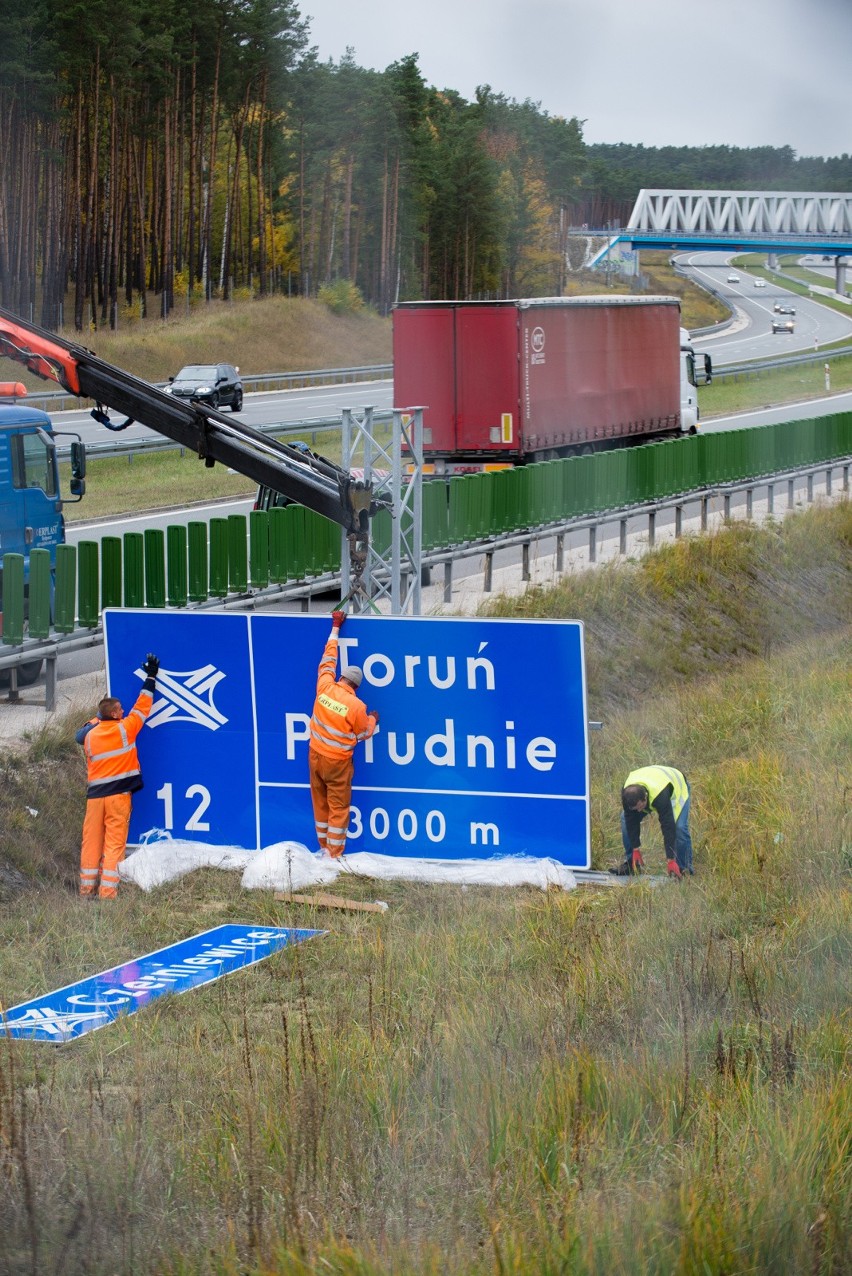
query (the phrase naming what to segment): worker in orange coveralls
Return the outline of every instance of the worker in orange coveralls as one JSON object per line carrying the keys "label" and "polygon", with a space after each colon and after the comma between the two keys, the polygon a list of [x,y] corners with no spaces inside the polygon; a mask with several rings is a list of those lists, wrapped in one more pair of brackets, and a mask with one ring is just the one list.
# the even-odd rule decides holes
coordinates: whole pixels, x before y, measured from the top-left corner
{"label": "worker in orange coveralls", "polygon": [[358,742],[373,735],[379,720],[378,712],[368,710],[355,693],[362,682],[362,671],[357,665],[343,668],[339,681],[336,676],[339,631],[345,619],[343,611],[333,611],[332,627],[318,670],[317,692],[310,724],[309,764],[311,791],[316,831],[320,850],[335,858],[344,853],[350,816],[351,789],[354,770],[353,753]]}
{"label": "worker in orange coveralls", "polygon": [[143,666],[147,677],[131,712],[124,718],[120,700],[107,696],[98,704],[98,715],[83,726],[76,734],[76,740],[84,749],[88,772],[87,807],[83,826],[79,890],[82,897],[116,898],[119,882],[118,866],[125,855],[133,793],[141,789],[143,783],[135,741],[151,710],[159,664],[157,657],[149,653]]}

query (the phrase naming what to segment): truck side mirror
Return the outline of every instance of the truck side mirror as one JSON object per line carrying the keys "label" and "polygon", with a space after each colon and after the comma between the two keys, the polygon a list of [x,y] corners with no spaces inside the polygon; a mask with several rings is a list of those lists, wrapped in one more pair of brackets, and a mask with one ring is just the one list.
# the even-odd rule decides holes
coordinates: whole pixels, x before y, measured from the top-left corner
{"label": "truck side mirror", "polygon": [[80,440],[76,440],[71,443],[70,452],[71,474],[74,479],[84,479],[86,475],[86,455],[85,444]]}
{"label": "truck side mirror", "polygon": [[81,440],[76,440],[71,443],[70,455],[71,477],[69,485],[71,496],[81,500],[84,495],[86,488],[85,480],[86,470],[86,456],[85,445]]}
{"label": "truck side mirror", "polygon": [[709,354],[705,353],[703,357],[704,359],[704,364],[705,382],[709,384],[712,379],[712,360]]}

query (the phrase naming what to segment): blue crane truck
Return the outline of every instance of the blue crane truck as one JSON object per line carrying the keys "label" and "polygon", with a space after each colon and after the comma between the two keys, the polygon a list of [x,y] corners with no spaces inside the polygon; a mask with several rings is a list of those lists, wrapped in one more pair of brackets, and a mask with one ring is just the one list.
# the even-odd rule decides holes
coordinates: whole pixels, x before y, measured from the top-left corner
{"label": "blue crane truck", "polygon": [[[390,505],[390,497],[375,493],[371,483],[345,471],[326,458],[282,442],[197,400],[182,401],[98,358],[93,353],[0,309],[0,355],[21,364],[40,378],[55,381],[69,393],[95,402],[91,416],[110,430],[120,430],[137,421],[195,453],[208,469],[218,462],[341,525],[348,541],[352,578],[358,583],[364,568],[370,520],[380,506]],[[27,392],[19,382],[0,387],[0,627],[2,623],[2,556],[10,552],[25,556],[25,579],[30,552],[35,548],[47,548],[55,565],[56,549],[65,539],[55,442],[57,434],[46,414],[19,401]],[[86,450],[78,435],[72,435],[70,496],[64,499],[81,500],[85,492]],[[43,662],[34,660],[18,669],[18,682],[34,681]],[[126,415],[123,422],[110,420],[109,409]]]}

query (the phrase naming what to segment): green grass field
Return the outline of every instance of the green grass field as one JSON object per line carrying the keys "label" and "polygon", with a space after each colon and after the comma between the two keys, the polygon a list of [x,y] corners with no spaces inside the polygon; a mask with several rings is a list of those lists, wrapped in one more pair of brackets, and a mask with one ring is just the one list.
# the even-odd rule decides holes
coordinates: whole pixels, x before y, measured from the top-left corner
{"label": "green grass field", "polygon": [[[618,790],[631,766],[654,760],[679,764],[692,781],[696,876],[682,885],[634,883],[570,892],[382,884],[387,914],[324,914],[240,889],[238,875],[206,870],[147,894],[126,886],[111,907],[75,900],[84,768],[67,721],[0,759],[0,997],[7,1006],[228,920],[329,927],[330,934],[196,992],[159,1001],[136,1015],[64,1047],[0,1043],[0,1272],[207,1276],[589,1273],[783,1273],[787,1276],[843,1276],[852,1269],[852,1108],[850,1054],[852,807],[849,784],[852,510],[847,502],[758,528],[742,524],[663,548],[640,561],[571,577],[558,589],[493,601],[492,614],[583,618],[587,630],[589,714],[605,722],[591,742],[592,837],[596,866],[619,859]],[[348,879],[344,895],[375,898],[375,883]],[[662,868],[662,844],[650,836],[645,860],[653,872]]]}

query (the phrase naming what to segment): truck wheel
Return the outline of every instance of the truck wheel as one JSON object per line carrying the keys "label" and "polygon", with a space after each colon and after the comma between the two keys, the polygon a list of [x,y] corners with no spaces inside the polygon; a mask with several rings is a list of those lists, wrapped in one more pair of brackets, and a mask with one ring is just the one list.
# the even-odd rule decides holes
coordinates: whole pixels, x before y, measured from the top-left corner
{"label": "truck wheel", "polygon": [[44,664],[43,660],[29,662],[18,669],[18,686],[29,686],[34,684],[40,675]]}
{"label": "truck wheel", "polygon": [[[29,662],[19,667],[17,671],[18,687],[32,686],[37,680],[43,668],[43,660]],[[0,688],[5,689],[9,687],[11,682],[11,673],[8,669],[0,672]]]}

